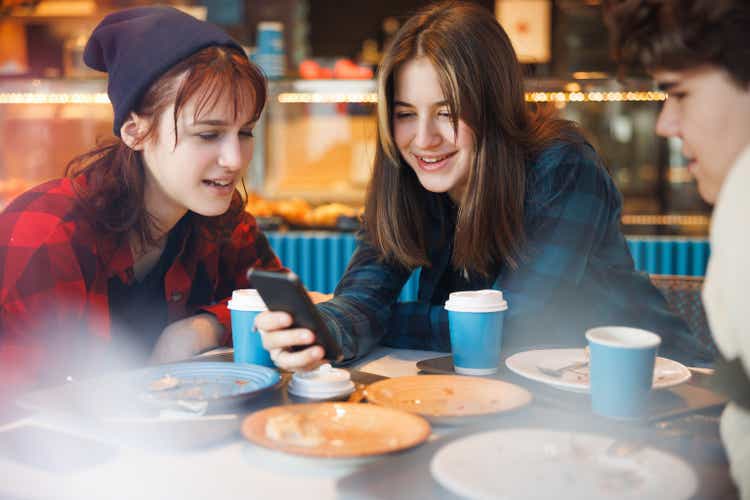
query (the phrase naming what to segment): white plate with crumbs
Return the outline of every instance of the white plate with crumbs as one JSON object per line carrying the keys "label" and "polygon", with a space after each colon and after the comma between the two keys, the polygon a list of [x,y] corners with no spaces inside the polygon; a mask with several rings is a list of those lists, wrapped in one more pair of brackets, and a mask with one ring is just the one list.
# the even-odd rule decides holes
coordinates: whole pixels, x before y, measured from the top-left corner
{"label": "white plate with crumbs", "polygon": [[[521,376],[559,389],[581,393],[589,393],[589,367],[586,363],[587,357],[584,349],[569,348],[567,349],[549,349],[524,351],[513,355],[506,359],[505,363],[508,369]],[[688,381],[691,377],[690,369],[676,361],[657,356],[654,369],[653,389],[658,390],[673,387]],[[555,375],[549,374],[559,372]]]}
{"label": "white plate with crumbs", "polygon": [[447,444],[436,453],[431,462],[431,474],[443,487],[460,496],[475,499],[530,499],[568,498],[578,500],[637,500],[655,498],[662,500],[679,500],[691,498],[697,490],[698,480],[692,468],[680,458],[650,447],[641,448],[625,456],[610,456],[607,452],[615,439],[595,434],[535,429],[511,429],[493,431],[470,435]]}
{"label": "white plate with crumbs", "polygon": [[437,424],[454,424],[467,423],[519,409],[529,404],[532,400],[532,395],[526,389],[510,383],[494,379],[457,375],[419,375],[386,379],[373,383],[366,388],[366,397],[368,402],[381,406],[418,414]]}

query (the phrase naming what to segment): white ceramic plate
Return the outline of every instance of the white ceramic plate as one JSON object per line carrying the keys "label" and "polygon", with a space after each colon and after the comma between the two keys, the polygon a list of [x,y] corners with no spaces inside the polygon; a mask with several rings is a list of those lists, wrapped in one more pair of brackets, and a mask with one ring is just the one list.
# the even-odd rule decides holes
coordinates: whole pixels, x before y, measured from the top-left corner
{"label": "white ceramic plate", "polygon": [[533,397],[526,389],[510,383],[498,380],[458,375],[418,375],[387,379],[376,382],[366,388],[366,397],[368,402],[378,405],[421,415],[433,423],[448,424],[461,424],[515,410],[529,404]]}
{"label": "white ceramic plate", "polygon": [[[589,393],[589,373],[588,366],[581,368],[564,371],[559,377],[552,376],[541,371],[539,367],[558,367],[571,364],[576,362],[585,361],[586,357],[583,349],[546,349],[542,350],[532,350],[518,353],[507,358],[505,364],[513,372],[524,377],[564,390],[581,393]],[[691,376],[689,369],[680,363],[666,358],[657,357],[654,369],[653,389],[664,389],[681,384],[689,380]]]}
{"label": "white ceramic plate", "polygon": [[696,492],[698,483],[694,472],[689,465],[677,457],[649,447],[642,448],[625,457],[609,457],[605,451],[614,442],[613,438],[591,434],[533,429],[508,429],[475,434],[449,443],[436,453],[431,462],[431,474],[445,488],[463,497],[475,499],[533,499],[568,498],[577,500],[600,499],[631,499],[658,498],[662,500],[688,499]]}
{"label": "white ceramic plate", "polygon": [[252,413],[242,422],[242,434],[251,442],[269,449],[300,456],[337,459],[375,456],[404,450],[419,445],[431,435],[431,427],[424,418],[402,411],[366,404],[327,402],[323,403],[274,406]]}

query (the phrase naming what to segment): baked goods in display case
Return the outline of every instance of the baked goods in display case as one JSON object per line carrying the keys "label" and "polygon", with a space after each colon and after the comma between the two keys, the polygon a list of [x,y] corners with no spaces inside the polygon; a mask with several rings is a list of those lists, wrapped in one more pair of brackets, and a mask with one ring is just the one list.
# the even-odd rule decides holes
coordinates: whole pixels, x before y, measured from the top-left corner
{"label": "baked goods in display case", "polygon": [[274,208],[271,202],[262,198],[253,192],[249,192],[247,201],[246,210],[256,217],[269,217],[274,215]]}
{"label": "baked goods in display case", "polygon": [[305,219],[306,225],[313,226],[327,227],[336,226],[340,217],[353,218],[358,218],[360,210],[344,204],[336,203],[322,205],[313,209],[306,214]]}
{"label": "baked goods in display case", "polygon": [[295,226],[303,226],[307,225],[307,217],[312,209],[311,205],[304,200],[297,198],[276,201],[274,204],[275,209],[274,214],[280,216],[289,224]]}
{"label": "baked goods in display case", "polygon": [[254,193],[249,193],[246,210],[255,216],[261,226],[266,229],[276,229],[282,222],[291,228],[304,229],[323,229],[353,231],[359,227],[359,220],[364,209],[360,207],[355,207],[340,203],[329,203],[314,207],[308,202],[300,198],[293,198],[278,200],[272,200],[266,199]]}

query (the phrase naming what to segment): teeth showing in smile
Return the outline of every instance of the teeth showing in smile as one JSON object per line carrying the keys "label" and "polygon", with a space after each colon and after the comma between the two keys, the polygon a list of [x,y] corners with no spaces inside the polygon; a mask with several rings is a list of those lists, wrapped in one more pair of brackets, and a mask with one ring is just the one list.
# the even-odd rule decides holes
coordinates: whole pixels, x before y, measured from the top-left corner
{"label": "teeth showing in smile", "polygon": [[212,185],[220,187],[227,187],[231,185],[233,183],[230,181],[223,181],[205,180],[204,182],[210,185]]}
{"label": "teeth showing in smile", "polygon": [[431,163],[436,163],[445,159],[449,157],[451,155],[448,155],[437,158],[434,158],[418,157],[422,162],[433,164]]}

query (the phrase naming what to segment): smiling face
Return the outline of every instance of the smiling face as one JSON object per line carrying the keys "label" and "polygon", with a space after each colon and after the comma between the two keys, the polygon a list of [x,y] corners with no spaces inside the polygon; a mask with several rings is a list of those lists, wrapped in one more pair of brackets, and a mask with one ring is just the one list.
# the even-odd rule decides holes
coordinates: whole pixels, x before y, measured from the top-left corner
{"label": "smiling face", "polygon": [[440,86],[437,73],[432,63],[426,57],[417,57],[406,62],[395,74],[393,117],[393,128],[394,140],[403,158],[416,174],[422,186],[430,192],[441,193],[447,192],[455,202],[460,201],[468,178],[475,150],[474,133],[460,118],[456,134],[448,104]]}
{"label": "smiling face", "polygon": [[215,106],[203,110],[196,115],[197,98],[193,98],[183,107],[177,117],[177,139],[175,143],[175,130],[173,118],[174,104],[166,108],[159,116],[156,136],[144,141],[142,148],[144,164],[146,171],[145,195],[147,211],[157,218],[161,227],[170,228],[189,210],[204,216],[217,216],[226,212],[230,205],[234,190],[243,177],[252,157],[254,145],[252,132],[254,124],[251,120],[253,115],[252,103],[245,112],[234,113],[232,103],[227,99],[219,99]]}
{"label": "smiling face", "polygon": [[683,154],[689,161],[688,167],[696,179],[701,196],[709,203],[715,203],[723,183],[736,158],[750,142],[750,90],[741,88],[724,70],[709,66],[682,71],[655,71],[653,75],[660,87],[668,92],[669,96],[659,116],[656,128],[658,134],[665,137],[679,137],[683,142]]}

